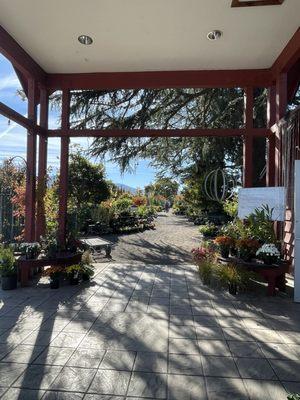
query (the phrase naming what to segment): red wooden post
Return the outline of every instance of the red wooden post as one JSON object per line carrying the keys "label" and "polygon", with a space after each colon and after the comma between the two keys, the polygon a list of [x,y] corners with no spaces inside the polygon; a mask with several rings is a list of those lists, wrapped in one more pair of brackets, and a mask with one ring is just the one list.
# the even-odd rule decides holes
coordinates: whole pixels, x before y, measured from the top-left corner
{"label": "red wooden post", "polygon": [[[37,201],[37,213],[36,236],[36,240],[39,240],[41,236],[44,236],[46,232],[45,209],[44,199],[45,195],[46,187],[47,156],[47,144],[48,138],[44,135],[39,135],[39,146],[38,169],[38,178]],[[40,91],[40,125],[47,130],[48,126],[48,109],[49,101],[48,92],[46,88],[42,87]]]}
{"label": "red wooden post", "polygon": [[[59,196],[59,204],[58,227],[58,240],[62,247],[64,247],[66,242],[66,235],[67,213],[68,182],[68,172],[69,150],[69,140],[70,140],[68,136],[61,137],[60,169]],[[70,94],[69,90],[64,90],[62,96],[62,130],[68,130],[69,126],[70,102]]]}
{"label": "red wooden post", "polygon": [[[267,164],[266,177],[266,185],[270,187],[275,186],[275,133],[267,139],[267,160],[266,166]],[[272,87],[268,88],[267,111],[267,127],[270,128],[275,124],[276,120],[276,89],[273,85]]]}
{"label": "red wooden post", "polygon": [[[25,240],[32,243],[35,239],[35,212],[36,208],[35,205],[36,183],[36,155],[37,137],[36,132],[32,130],[28,130],[27,135],[27,157],[26,180],[26,187],[25,210]],[[35,96],[36,90],[36,82],[32,79],[28,79],[28,118],[36,122],[36,100]]]}
{"label": "red wooden post", "polygon": [[[276,121],[278,124],[280,120],[285,116],[287,107],[287,73],[281,73],[278,77],[276,83]],[[276,133],[275,146],[275,182],[276,186],[280,186],[282,183],[282,144],[281,131],[279,128]]]}
{"label": "red wooden post", "polygon": [[244,101],[244,116],[246,131],[243,140],[243,187],[252,187],[253,183],[253,136],[252,132],[253,126],[253,105],[254,101],[253,96],[253,88],[248,86],[245,90]]}

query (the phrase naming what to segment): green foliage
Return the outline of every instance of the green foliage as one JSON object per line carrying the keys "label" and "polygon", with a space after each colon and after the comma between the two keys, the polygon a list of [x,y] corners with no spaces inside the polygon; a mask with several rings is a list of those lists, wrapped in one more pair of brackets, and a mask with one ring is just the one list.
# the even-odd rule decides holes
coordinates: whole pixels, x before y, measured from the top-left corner
{"label": "green foliage", "polygon": [[115,200],[112,203],[112,209],[115,211],[113,212],[120,213],[129,212],[132,205],[132,199],[128,197],[122,197]]}
{"label": "green foliage", "polygon": [[237,196],[236,196],[231,199],[226,200],[223,204],[223,208],[226,213],[232,218],[236,218],[238,213],[238,200]]}
{"label": "green foliage", "polygon": [[109,186],[104,177],[104,168],[102,164],[94,164],[82,155],[82,150],[80,149],[70,154],[68,189],[70,198],[73,199],[77,207],[85,206],[86,203],[97,204],[107,199],[110,194]]}
{"label": "green foliage", "polygon": [[261,208],[257,208],[252,214],[250,214],[246,220],[246,225],[248,229],[250,236],[258,240],[263,243],[276,243],[276,237],[274,229],[274,224],[272,218],[273,209],[271,209],[266,205]]}
{"label": "green foliage", "polygon": [[212,261],[206,260],[205,260],[198,265],[199,274],[201,279],[204,284],[209,285],[211,282],[213,275],[215,267],[214,263]]}
{"label": "green foliage", "polygon": [[256,275],[252,272],[247,271],[245,268],[239,267],[233,264],[229,264],[227,265],[218,265],[216,270],[216,274],[221,283],[225,285],[231,284],[236,285],[241,289],[245,289],[249,287],[252,279],[255,279]]}
{"label": "green foliage", "polygon": [[12,276],[16,274],[15,261],[14,253],[13,252],[12,248],[0,246],[0,272],[2,277],[7,277]]}
{"label": "green foliage", "polygon": [[208,224],[200,226],[199,228],[199,232],[205,237],[213,237],[217,235],[218,234],[218,230],[217,226],[211,223],[208,223]]}
{"label": "green foliage", "polygon": [[287,400],[300,400],[300,394],[294,393],[296,394],[290,394],[287,396]]}
{"label": "green foliage", "polygon": [[151,184],[145,187],[145,193],[148,195],[158,196],[162,196],[168,200],[172,202],[173,202],[174,198],[177,194],[179,186],[177,182],[167,177],[157,179],[153,184]]}

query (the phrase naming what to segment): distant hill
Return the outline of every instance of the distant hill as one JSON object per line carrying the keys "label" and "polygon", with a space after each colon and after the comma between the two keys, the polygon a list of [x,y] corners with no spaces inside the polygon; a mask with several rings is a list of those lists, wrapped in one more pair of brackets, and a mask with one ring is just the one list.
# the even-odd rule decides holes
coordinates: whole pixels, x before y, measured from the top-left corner
{"label": "distant hill", "polygon": [[118,183],[116,183],[116,186],[120,189],[130,193],[135,194],[137,193],[137,189],[124,184]]}

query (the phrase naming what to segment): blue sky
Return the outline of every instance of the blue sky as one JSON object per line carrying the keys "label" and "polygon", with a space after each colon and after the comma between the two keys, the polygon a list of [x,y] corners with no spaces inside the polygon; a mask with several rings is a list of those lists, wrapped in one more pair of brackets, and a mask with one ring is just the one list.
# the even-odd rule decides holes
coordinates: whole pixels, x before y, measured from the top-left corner
{"label": "blue sky", "polygon": [[[0,54],[0,101],[14,109],[26,117],[27,109],[27,101],[23,101],[17,93],[17,90],[22,88],[10,63]],[[8,125],[8,120],[0,115],[0,163],[3,159],[18,155],[26,158],[26,130],[13,122]],[[134,187],[142,188],[155,179],[155,170],[149,166],[148,160],[139,160],[135,173],[126,173],[121,176],[118,166],[110,162],[106,162],[105,165],[107,178],[116,183],[122,183]],[[58,169],[59,161],[60,144],[59,139],[51,138],[48,142],[48,165]],[[92,141],[92,138],[76,138],[71,140],[71,144],[75,143],[81,145],[84,149],[88,148]],[[53,128],[57,127],[57,115],[51,112],[49,118],[49,127]]]}

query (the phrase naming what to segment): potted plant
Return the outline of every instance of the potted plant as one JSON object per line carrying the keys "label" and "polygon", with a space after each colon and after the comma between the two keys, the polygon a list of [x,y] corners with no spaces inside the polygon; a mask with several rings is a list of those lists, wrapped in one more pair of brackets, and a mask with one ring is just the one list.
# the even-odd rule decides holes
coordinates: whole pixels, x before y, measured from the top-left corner
{"label": "potted plant", "polygon": [[60,285],[60,278],[64,270],[62,267],[58,266],[53,266],[44,270],[43,275],[44,276],[46,276],[50,278],[50,288],[53,289],[58,289]]}
{"label": "potted plant", "polygon": [[27,260],[36,258],[40,252],[41,251],[41,247],[39,243],[37,242],[33,242],[31,243],[22,243],[20,244],[20,248],[22,255],[24,255]]}
{"label": "potted plant", "polygon": [[45,256],[50,259],[54,259],[58,256],[57,255],[59,248],[56,236],[52,234],[50,234],[46,236],[41,238],[42,243],[42,247],[45,253]]}
{"label": "potted plant", "polygon": [[2,284],[2,289],[5,290],[12,290],[17,288],[17,272],[15,264],[15,259],[12,248],[2,248],[4,247],[0,248],[0,268]]}
{"label": "potted plant", "polygon": [[79,281],[79,275],[82,269],[80,264],[76,264],[74,265],[69,266],[66,268],[66,272],[70,282],[70,285],[78,285]]}
{"label": "potted plant", "polygon": [[232,295],[236,295],[237,293],[238,286],[242,284],[242,279],[238,269],[234,264],[230,264],[228,265],[220,265],[218,269],[218,276],[222,283],[228,286],[229,292]]}
{"label": "potted plant", "polygon": [[266,243],[258,249],[256,253],[256,257],[264,262],[264,264],[268,265],[277,264],[280,260],[280,253],[275,244],[270,243]]}
{"label": "potted plant", "polygon": [[234,243],[233,239],[231,237],[227,236],[218,236],[214,241],[215,245],[216,244],[220,251],[221,257],[226,258],[228,258],[230,250]]}
{"label": "potted plant", "polygon": [[212,260],[214,257],[214,252],[210,247],[206,247],[202,246],[202,247],[192,249],[191,253],[192,253],[193,260],[194,260],[196,264],[200,265],[203,262],[208,260]]}
{"label": "potted plant", "polygon": [[204,285],[210,285],[214,270],[214,264],[213,262],[209,260],[205,260],[200,264],[198,266],[199,270],[199,274],[202,281]]}
{"label": "potted plant", "polygon": [[89,281],[90,279],[94,274],[94,268],[92,264],[93,260],[93,259],[89,250],[87,250],[82,254],[81,263],[81,272],[80,274],[83,281]]}
{"label": "potted plant", "polygon": [[250,238],[246,238],[244,239],[240,239],[236,241],[236,246],[239,258],[247,262],[251,261],[251,259],[255,257],[257,251],[260,246],[259,242],[255,239]]}

